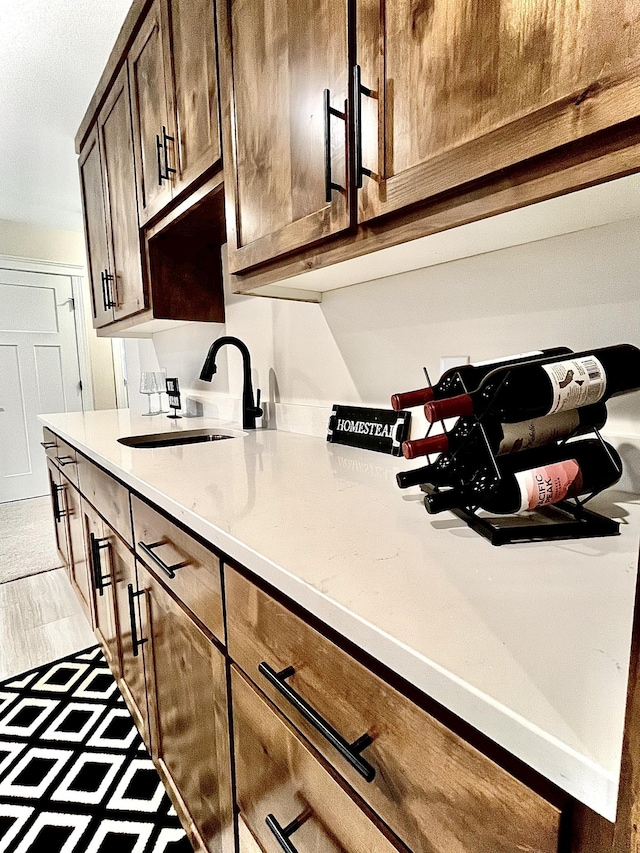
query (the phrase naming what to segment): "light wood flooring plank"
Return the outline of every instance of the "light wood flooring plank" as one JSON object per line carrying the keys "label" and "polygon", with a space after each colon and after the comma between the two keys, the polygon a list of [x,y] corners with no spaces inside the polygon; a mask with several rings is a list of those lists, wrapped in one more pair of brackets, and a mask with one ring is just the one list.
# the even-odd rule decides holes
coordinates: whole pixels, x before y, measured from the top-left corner
{"label": "light wood flooring plank", "polygon": [[94,635],[77,600],[64,570],[61,569],[32,576],[0,585],[0,681],[23,671],[49,662],[95,643]]}

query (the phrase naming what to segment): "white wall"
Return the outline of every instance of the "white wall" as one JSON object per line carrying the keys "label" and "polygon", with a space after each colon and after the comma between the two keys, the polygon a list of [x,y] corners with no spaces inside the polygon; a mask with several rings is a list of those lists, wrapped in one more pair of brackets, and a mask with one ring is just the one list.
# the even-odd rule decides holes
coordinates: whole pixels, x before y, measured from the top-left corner
{"label": "white wall", "polygon": [[0,254],[25,259],[51,262],[80,267],[78,274],[83,276],[83,295],[85,311],[84,321],[88,345],[94,404],[94,409],[109,409],[115,407],[115,388],[111,340],[98,338],[92,326],[91,311],[91,297],[85,269],[86,259],[84,236],[79,232],[49,228],[0,219]]}
{"label": "white wall", "polygon": [[[556,345],[567,345],[577,350],[621,342],[640,344],[640,219],[633,219],[357,285],[325,294],[322,305],[228,295],[226,326],[193,323],[154,335],[153,342],[159,363],[180,379],[181,386],[222,408],[229,397],[239,398],[241,387],[240,358],[235,352],[228,355],[228,377],[223,365],[210,387],[197,378],[210,343],[223,332],[241,337],[251,349],[255,385],[262,388],[263,397],[277,403],[327,407],[336,402],[388,406],[391,393],[423,385],[422,365],[426,365],[432,377],[438,377],[441,355],[468,355],[474,360]],[[640,395],[634,394],[610,402],[610,425],[618,432],[640,435]]]}

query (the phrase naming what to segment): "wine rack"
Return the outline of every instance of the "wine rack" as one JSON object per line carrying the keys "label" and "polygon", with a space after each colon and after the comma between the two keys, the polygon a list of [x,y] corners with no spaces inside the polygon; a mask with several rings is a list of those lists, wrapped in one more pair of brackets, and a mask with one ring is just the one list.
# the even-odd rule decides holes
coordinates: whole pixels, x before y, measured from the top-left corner
{"label": "wine rack", "polygon": [[[449,510],[476,532],[496,546],[521,542],[547,541],[620,535],[620,525],[618,521],[586,508],[586,504],[607,487],[603,486],[580,498],[571,498],[521,513],[498,515],[481,512],[480,507],[470,500],[463,500]],[[486,429],[492,416],[480,413],[467,418],[473,422],[466,436],[454,450],[441,452],[432,466],[436,482],[425,482],[419,486],[425,493],[425,506],[431,495],[440,491],[443,486],[458,490],[463,495],[470,492],[469,486],[481,476],[485,494],[496,489],[503,478]],[[611,455],[598,429],[594,427],[589,433],[581,433],[581,437],[590,436],[598,440],[605,450],[618,474],[622,474],[621,466]],[[562,446],[575,436],[576,431],[556,442],[554,446]],[[464,378],[459,373],[457,380],[464,393],[468,393]],[[425,437],[429,437],[435,423],[430,423]],[[449,435],[444,422],[440,421],[444,433]],[[508,380],[510,370],[506,372],[504,382]],[[484,412],[492,410],[490,402]],[[427,374],[428,387],[432,387]]]}

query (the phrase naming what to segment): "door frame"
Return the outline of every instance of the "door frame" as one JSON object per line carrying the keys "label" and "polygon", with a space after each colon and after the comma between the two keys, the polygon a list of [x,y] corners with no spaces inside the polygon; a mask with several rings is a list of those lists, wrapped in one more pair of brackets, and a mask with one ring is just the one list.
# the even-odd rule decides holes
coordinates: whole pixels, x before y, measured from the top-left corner
{"label": "door frame", "polygon": [[50,274],[63,276],[71,279],[72,291],[72,297],[74,301],[74,321],[80,377],[82,384],[81,398],[83,411],[93,410],[94,406],[93,387],[91,375],[89,351],[87,331],[85,321],[85,303],[83,283],[87,273],[83,265],[66,264],[54,261],[47,261],[0,254],[0,270],[4,269],[15,271]]}

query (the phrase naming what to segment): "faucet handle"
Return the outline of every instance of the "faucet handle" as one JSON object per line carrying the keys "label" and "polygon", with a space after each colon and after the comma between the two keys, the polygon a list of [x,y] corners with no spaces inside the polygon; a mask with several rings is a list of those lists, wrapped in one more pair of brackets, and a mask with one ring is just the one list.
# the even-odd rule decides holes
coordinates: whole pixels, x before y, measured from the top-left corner
{"label": "faucet handle", "polygon": [[256,417],[263,417],[263,411],[260,406],[261,398],[261,389],[258,388],[256,391],[256,401],[254,411]]}

